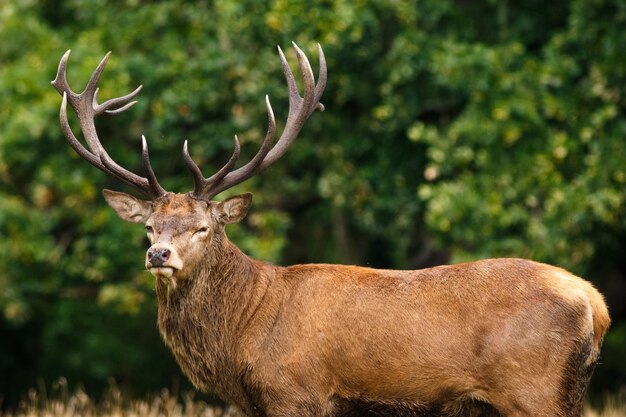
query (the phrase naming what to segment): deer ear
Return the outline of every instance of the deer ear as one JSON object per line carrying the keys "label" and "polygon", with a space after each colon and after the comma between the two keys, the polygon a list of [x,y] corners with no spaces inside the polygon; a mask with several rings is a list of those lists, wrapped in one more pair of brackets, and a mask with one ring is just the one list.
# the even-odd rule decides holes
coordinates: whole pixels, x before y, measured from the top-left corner
{"label": "deer ear", "polygon": [[104,197],[110,207],[112,207],[123,220],[135,223],[145,223],[152,213],[151,202],[138,199],[130,195],[105,189],[103,191]]}
{"label": "deer ear", "polygon": [[250,207],[252,199],[252,193],[245,193],[243,194],[231,197],[217,204],[214,209],[220,222],[224,224],[230,224],[239,222],[245,217]]}

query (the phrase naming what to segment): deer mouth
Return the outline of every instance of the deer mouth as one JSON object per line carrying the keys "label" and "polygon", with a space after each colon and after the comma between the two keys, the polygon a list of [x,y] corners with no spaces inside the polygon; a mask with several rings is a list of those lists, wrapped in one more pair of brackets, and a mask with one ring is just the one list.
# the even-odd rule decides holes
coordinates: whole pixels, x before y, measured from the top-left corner
{"label": "deer mouth", "polygon": [[149,270],[151,274],[157,278],[171,278],[177,269],[173,267],[169,266],[160,266],[158,267],[150,267]]}

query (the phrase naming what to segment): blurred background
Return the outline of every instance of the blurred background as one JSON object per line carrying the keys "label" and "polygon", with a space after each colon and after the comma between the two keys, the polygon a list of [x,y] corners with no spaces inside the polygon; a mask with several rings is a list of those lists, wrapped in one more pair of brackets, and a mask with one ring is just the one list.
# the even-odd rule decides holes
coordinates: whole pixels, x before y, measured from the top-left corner
{"label": "blurred background", "polygon": [[47,386],[62,375],[96,397],[112,379],[130,396],[187,384],[158,336],[153,278],[142,267],[147,243],[142,226],[122,222],[101,198],[101,188],[130,191],[80,159],[62,137],[58,117],[61,98],[50,84],[64,51],[72,48],[67,79],[77,92],[109,49],[114,52],[100,83],[102,100],[126,94],[143,83],[138,104],[124,114],[97,118],[101,139],[116,161],[140,173],[140,137],[147,135],[154,169],[167,190],[190,191],[193,183],[180,156],[184,139],[190,139],[190,152],[208,176],[229,158],[235,132],[242,141],[242,162],[254,155],[267,129],[263,95],[270,94],[279,125],[286,119],[287,91],[276,48],[280,44],[296,71],[292,40],[306,51],[317,74],[316,41],[324,47],[330,77],[323,99],[327,111],[315,114],[284,158],[261,175],[220,196],[250,191],[255,195],[253,208],[246,221],[227,230],[231,239],[252,257],[281,264],[326,262],[409,269],[490,257],[524,257],[561,266],[590,280],[605,294],[614,320],[592,383],[591,394],[597,397],[626,387],[626,93],[626,0],[404,0],[142,1],[66,0],[5,0],[0,3],[0,395],[3,407],[13,407],[31,386]]}

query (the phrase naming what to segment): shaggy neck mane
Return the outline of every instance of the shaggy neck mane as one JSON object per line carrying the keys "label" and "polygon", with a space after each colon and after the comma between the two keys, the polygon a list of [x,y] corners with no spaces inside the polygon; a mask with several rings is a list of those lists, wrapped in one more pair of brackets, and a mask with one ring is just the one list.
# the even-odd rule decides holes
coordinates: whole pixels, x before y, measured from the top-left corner
{"label": "shaggy neck mane", "polygon": [[224,237],[207,245],[205,256],[210,262],[196,262],[197,268],[185,279],[179,279],[175,285],[159,278],[156,284],[158,304],[158,325],[162,336],[186,374],[197,387],[205,391],[216,391],[226,399],[242,390],[238,383],[242,365],[237,357],[238,343],[253,317],[258,313],[258,307],[268,287],[267,273],[263,273],[264,269],[272,270],[272,266],[250,259]]}

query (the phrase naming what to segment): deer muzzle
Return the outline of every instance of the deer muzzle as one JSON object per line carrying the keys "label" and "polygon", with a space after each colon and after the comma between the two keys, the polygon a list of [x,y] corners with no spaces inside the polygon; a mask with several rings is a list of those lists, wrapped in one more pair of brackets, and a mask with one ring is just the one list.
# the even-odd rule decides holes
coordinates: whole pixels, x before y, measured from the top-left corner
{"label": "deer muzzle", "polygon": [[145,266],[156,277],[171,277],[177,270],[181,270],[183,267],[183,263],[176,250],[171,244],[165,243],[156,243],[147,250]]}

